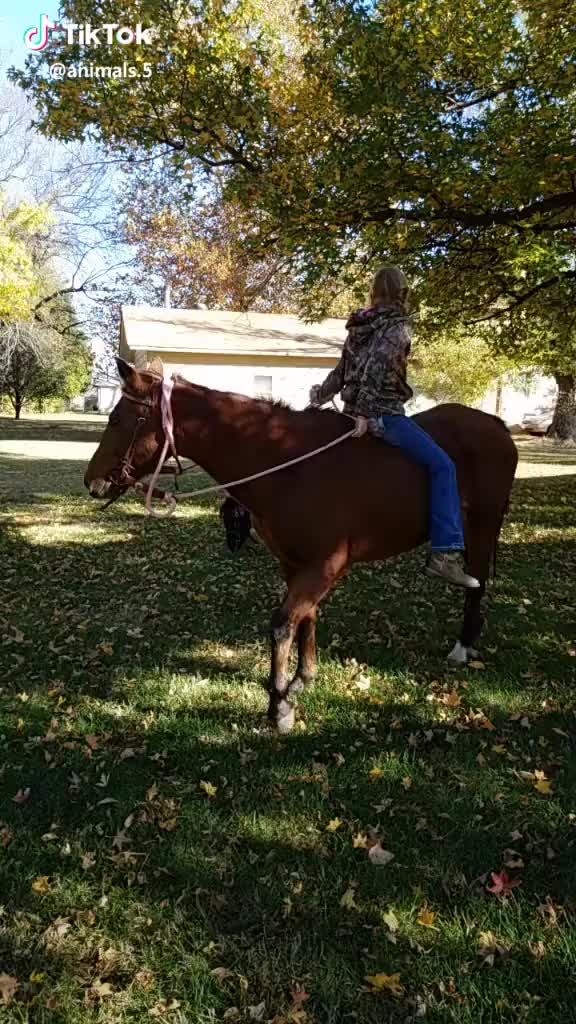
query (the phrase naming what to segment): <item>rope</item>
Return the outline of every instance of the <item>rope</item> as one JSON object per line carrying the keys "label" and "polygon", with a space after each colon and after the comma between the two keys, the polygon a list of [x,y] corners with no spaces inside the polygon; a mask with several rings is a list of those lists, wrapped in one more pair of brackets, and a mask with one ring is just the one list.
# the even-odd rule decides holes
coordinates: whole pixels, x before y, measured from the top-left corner
{"label": "rope", "polygon": [[[157,466],[148,485],[146,496],[146,508],[150,516],[162,518],[172,515],[176,507],[176,500],[173,495],[164,494],[165,511],[160,512],[153,507],[152,502],[155,486],[169,451],[178,459],[174,439],[174,425],[171,402],[174,379],[163,379],[161,395],[161,412],[165,441]],[[179,494],[180,500],[197,497],[212,493],[216,493],[260,479],[310,459],[338,445],[354,435],[355,427],[339,437],[312,451],[265,470],[226,483],[213,485],[185,494]]]}
{"label": "rope", "polygon": [[305,461],[339,444],[353,435],[354,430],[351,430],[328,443],[310,452],[286,462],[251,475],[225,483],[207,487],[195,491],[180,495],[180,500],[187,498],[195,498],[199,496],[224,490],[250,482],[268,476],[297,464]]}

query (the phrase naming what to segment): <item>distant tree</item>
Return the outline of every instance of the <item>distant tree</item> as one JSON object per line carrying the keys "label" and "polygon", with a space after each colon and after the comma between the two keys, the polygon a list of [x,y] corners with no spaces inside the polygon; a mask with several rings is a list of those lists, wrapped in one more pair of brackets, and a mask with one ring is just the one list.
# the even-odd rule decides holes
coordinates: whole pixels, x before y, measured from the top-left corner
{"label": "distant tree", "polygon": [[41,325],[34,321],[17,321],[0,328],[0,397],[5,396],[11,404],[16,419],[20,419],[24,405],[56,398],[64,399],[71,398],[85,390],[90,380],[92,360],[90,351],[83,337],[77,332],[63,335],[53,328]]}
{"label": "distant tree", "polygon": [[488,342],[478,330],[471,331],[459,326],[441,329],[429,335],[424,328],[420,336],[416,330],[411,379],[419,391],[437,402],[460,402],[471,406],[479,402],[504,376],[512,371],[513,363],[505,356],[495,354]]}

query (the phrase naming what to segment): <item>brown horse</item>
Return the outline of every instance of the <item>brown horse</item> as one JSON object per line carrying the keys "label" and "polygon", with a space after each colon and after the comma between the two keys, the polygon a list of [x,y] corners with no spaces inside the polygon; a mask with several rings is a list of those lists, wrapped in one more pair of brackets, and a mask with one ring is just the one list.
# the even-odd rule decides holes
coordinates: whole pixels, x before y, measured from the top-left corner
{"label": "brown horse", "polygon": [[[291,468],[232,489],[233,496],[251,512],[258,533],[280,563],[287,586],[286,598],[271,619],[272,654],[269,717],[282,732],[291,730],[295,715],[291,697],[312,680],[316,671],[316,620],[318,605],[355,561],[383,560],[424,544],[428,537],[428,498],[426,473],[397,450],[369,437],[349,440]],[[316,449],[349,430],[351,420],[333,411],[295,411],[281,404],[213,390],[177,378],[171,398],[177,454],[195,461],[220,483],[242,478]],[[415,419],[455,460],[463,506],[469,571],[481,581],[481,589],[466,592],[463,628],[451,656],[453,662],[465,664],[482,628],[480,606],[510,494],[517,462],[517,451],[504,424],[494,416],[452,403],[418,415]],[[117,360],[124,390],[87,470],[84,481],[93,497],[112,499],[154,470],[164,441],[160,405],[161,382],[157,376]],[[295,637],[299,645],[296,676],[289,678],[289,657]]]}

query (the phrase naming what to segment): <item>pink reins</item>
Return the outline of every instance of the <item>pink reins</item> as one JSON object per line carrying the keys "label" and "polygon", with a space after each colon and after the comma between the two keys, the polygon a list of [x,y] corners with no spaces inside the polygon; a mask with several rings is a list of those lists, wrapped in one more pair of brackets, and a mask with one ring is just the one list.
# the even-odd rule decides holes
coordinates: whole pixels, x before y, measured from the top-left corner
{"label": "pink reins", "polygon": [[[174,424],[171,401],[174,382],[174,378],[163,378],[161,392],[161,419],[165,440],[156,468],[147,487],[145,506],[150,517],[165,518],[173,514],[176,508],[176,498],[172,495],[165,493],[163,500],[168,507],[165,511],[161,512],[155,509],[152,503],[155,487],[168,454],[178,459],[174,436]],[[355,433],[354,428],[339,437],[305,454],[251,475],[222,484],[213,485],[194,491],[182,497],[195,498],[201,495],[226,491],[230,488],[262,478],[307,460],[343,442]]]}

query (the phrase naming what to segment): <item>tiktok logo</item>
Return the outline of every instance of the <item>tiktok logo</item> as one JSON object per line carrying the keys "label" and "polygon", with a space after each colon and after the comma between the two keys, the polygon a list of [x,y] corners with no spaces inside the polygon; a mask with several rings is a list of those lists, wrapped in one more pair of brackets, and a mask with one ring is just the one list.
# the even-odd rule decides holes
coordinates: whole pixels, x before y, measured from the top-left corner
{"label": "tiktok logo", "polygon": [[27,48],[35,52],[41,51],[48,45],[50,31],[57,26],[51,22],[47,14],[40,14],[40,26],[34,26],[27,29],[24,33],[24,42]]}

